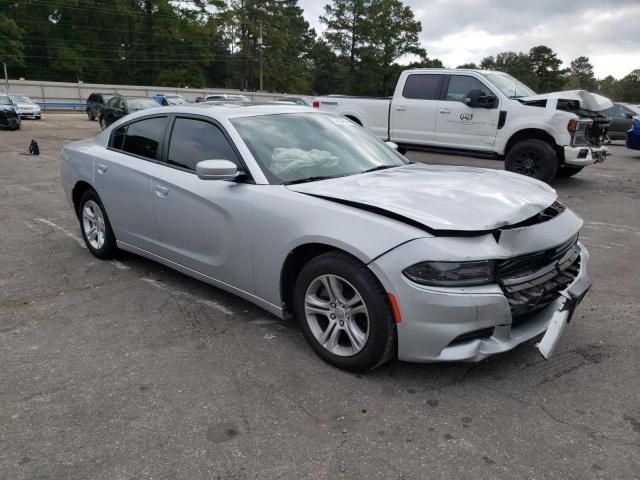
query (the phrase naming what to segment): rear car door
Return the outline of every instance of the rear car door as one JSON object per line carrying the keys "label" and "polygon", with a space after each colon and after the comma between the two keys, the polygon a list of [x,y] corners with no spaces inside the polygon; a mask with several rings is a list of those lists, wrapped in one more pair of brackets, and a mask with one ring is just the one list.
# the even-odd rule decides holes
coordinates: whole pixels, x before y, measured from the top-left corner
{"label": "rear car door", "polygon": [[433,143],[435,135],[438,100],[444,75],[440,74],[420,73],[409,74],[406,80],[401,94],[394,96],[389,113],[390,131],[390,139],[395,142],[406,144],[427,145]]}
{"label": "rear car door", "polygon": [[633,119],[628,116],[629,115],[633,116],[633,112],[620,104],[614,104],[613,106],[603,112],[612,120],[609,129],[609,137],[615,139],[626,139],[626,132],[633,126]]}
{"label": "rear car door", "polygon": [[222,159],[234,162],[240,170],[245,170],[235,149],[220,125],[208,118],[188,115],[179,115],[174,118],[167,134],[168,144],[164,150],[165,165],[153,177],[153,205],[156,218],[163,257],[202,274],[248,292],[253,291],[251,226],[252,222],[252,199],[255,188],[260,188],[246,180],[239,181],[201,180],[196,174],[195,169],[198,162],[203,160]]}
{"label": "rear car door", "polygon": [[94,184],[109,217],[116,238],[120,241],[149,252],[157,252],[157,233],[152,202],[152,178],[155,171],[161,167],[158,162],[161,152],[161,145],[168,122],[168,116],[154,116],[126,124],[113,131],[104,155],[94,160]]}
{"label": "rear car door", "polygon": [[474,89],[480,89],[482,95],[492,95],[498,97],[486,84],[474,76],[463,74],[447,75],[443,90],[442,97],[438,104],[438,110],[435,138],[435,144],[440,146],[478,150],[493,150],[498,127],[499,113],[498,100],[492,108],[473,108],[466,105],[465,100],[469,92]]}

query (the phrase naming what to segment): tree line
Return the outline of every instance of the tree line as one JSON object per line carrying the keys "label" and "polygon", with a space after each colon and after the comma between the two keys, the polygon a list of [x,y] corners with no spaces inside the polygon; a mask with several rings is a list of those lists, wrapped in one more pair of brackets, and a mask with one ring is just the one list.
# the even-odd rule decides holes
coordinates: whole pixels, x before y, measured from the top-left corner
{"label": "tree line", "polygon": [[[440,60],[429,57],[419,40],[422,27],[410,8],[400,0],[330,0],[319,19],[325,30],[321,36],[306,21],[297,0],[0,0],[0,62],[8,63],[11,78],[125,84],[144,84],[162,86],[202,88],[209,87],[237,88],[250,91],[259,90],[262,70],[262,88],[267,91],[312,94],[391,95],[400,72],[406,68],[443,66]],[[565,70],[555,53],[546,46],[537,46],[526,53],[504,52],[461,67],[503,70],[513,75],[539,92],[571,88],[595,90],[615,99],[640,102],[640,71],[634,71],[620,81],[610,77],[597,81],[587,57],[579,57]],[[404,57],[417,59],[408,66],[399,63]]]}

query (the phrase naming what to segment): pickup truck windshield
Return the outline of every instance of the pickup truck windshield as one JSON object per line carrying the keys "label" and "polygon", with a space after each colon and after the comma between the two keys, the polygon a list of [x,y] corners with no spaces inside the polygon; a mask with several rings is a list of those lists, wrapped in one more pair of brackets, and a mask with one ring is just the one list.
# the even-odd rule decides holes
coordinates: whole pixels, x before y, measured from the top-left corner
{"label": "pickup truck windshield", "polygon": [[497,88],[506,96],[510,98],[520,98],[535,95],[535,92],[525,85],[513,77],[505,73],[483,73],[483,76]]}
{"label": "pickup truck windshield", "polygon": [[315,113],[293,113],[234,118],[232,123],[260,165],[271,183],[296,183],[357,174],[369,171],[405,165],[409,162],[401,155],[387,146],[384,142],[349,120],[339,116]]}

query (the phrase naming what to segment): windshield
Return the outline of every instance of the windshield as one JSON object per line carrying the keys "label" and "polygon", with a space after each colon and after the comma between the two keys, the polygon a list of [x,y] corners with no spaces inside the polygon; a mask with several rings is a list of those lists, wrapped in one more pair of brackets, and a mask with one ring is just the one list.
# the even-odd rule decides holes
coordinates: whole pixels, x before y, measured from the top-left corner
{"label": "windshield", "polygon": [[11,101],[9,97],[5,95],[0,95],[0,105],[10,105],[11,103]]}
{"label": "windshield", "polygon": [[179,105],[189,103],[183,97],[179,96],[167,96],[166,98],[167,102],[171,105]]}
{"label": "windshield", "polygon": [[16,103],[33,103],[33,102],[29,97],[20,95],[16,95],[18,96],[11,96],[12,100]]}
{"label": "windshield", "polygon": [[371,170],[405,165],[409,162],[401,155],[387,146],[384,142],[349,120],[335,115],[312,113],[296,113],[257,116],[232,119],[232,123],[260,165],[271,183],[291,183],[351,175]]}
{"label": "windshield", "polygon": [[158,107],[159,104],[155,100],[146,98],[133,98],[127,100],[129,110],[140,110],[150,108]]}
{"label": "windshield", "polygon": [[510,98],[517,98],[531,96],[535,95],[536,93],[524,84],[513,77],[505,73],[483,73],[483,76],[489,81],[505,95]]}

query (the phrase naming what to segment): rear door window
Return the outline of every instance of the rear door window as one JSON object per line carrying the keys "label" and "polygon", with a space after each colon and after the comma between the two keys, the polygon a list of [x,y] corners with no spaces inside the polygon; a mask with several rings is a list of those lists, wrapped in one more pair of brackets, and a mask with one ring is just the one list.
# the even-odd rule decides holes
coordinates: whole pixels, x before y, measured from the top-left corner
{"label": "rear door window", "polygon": [[439,98],[440,86],[441,85],[442,75],[436,74],[412,74],[407,77],[403,91],[403,97],[411,99],[435,100]]}
{"label": "rear door window", "polygon": [[158,158],[159,146],[164,133],[167,122],[167,117],[155,117],[129,124],[123,142],[122,151],[128,153],[150,159],[155,160]]}
{"label": "rear door window", "polygon": [[190,118],[177,118],[172,131],[167,160],[168,164],[195,171],[197,163],[203,160],[222,159],[231,161],[240,167],[238,159],[229,142],[219,128],[208,122]]}

